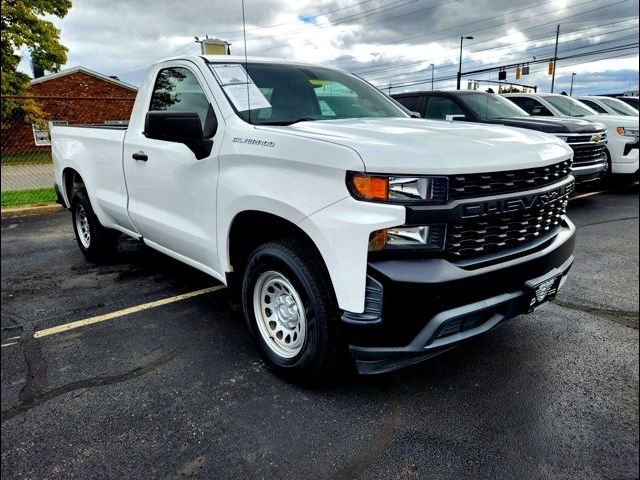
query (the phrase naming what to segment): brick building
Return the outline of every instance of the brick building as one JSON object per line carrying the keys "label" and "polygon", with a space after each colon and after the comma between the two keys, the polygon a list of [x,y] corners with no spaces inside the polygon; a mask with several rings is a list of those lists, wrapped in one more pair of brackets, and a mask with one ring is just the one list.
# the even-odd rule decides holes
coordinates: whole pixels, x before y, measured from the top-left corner
{"label": "brick building", "polygon": [[122,123],[128,121],[136,94],[137,88],[119,80],[82,67],[77,67],[31,80],[26,96],[34,99],[45,115],[47,124],[39,125],[18,121],[10,125],[3,125],[2,154],[19,153],[49,149],[50,141],[48,129],[49,122],[65,124],[97,124]]}

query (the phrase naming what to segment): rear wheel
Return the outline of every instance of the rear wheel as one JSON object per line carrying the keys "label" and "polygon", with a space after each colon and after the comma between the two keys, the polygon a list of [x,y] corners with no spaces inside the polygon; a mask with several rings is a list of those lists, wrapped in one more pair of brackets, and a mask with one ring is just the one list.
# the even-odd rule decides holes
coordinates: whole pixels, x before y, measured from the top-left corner
{"label": "rear wheel", "polygon": [[82,190],[75,193],[71,203],[72,221],[76,239],[81,251],[87,259],[96,262],[104,261],[113,255],[117,248],[120,236],[119,232],[103,227],[99,221],[93,210],[86,191]]}
{"label": "rear wheel", "polygon": [[260,246],[251,255],[243,275],[242,290],[243,313],[253,337],[260,351],[270,366],[279,374],[296,379],[314,380],[327,376],[336,365],[339,351],[337,325],[338,309],[330,283],[316,253],[300,240],[278,240]]}

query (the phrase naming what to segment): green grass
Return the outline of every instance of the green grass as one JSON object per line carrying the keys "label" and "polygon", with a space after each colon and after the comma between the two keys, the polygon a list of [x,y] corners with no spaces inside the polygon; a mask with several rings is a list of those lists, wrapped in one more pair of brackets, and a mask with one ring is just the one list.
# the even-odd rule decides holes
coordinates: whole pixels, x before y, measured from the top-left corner
{"label": "green grass", "polygon": [[0,160],[2,166],[19,165],[48,164],[52,163],[52,160],[50,151],[32,151],[34,152],[12,153],[1,153]]}
{"label": "green grass", "polygon": [[5,191],[1,193],[1,208],[6,209],[51,204],[55,203],[56,197],[55,190],[52,188],[41,188],[37,189]]}

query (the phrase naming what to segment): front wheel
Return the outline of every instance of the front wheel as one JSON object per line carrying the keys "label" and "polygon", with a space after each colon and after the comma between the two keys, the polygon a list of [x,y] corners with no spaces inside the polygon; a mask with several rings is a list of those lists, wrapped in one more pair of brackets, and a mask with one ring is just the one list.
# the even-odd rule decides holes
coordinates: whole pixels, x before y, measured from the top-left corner
{"label": "front wheel", "polygon": [[333,370],[338,358],[338,309],[330,283],[316,252],[300,240],[279,240],[259,246],[251,255],[244,273],[242,285],[242,298],[244,315],[256,344],[270,366],[278,373],[291,378],[312,380],[324,377]]}
{"label": "front wheel", "polygon": [[119,232],[103,227],[94,212],[85,190],[81,190],[75,193],[71,203],[72,221],[76,239],[81,251],[86,258],[91,261],[98,262],[106,260],[116,251],[120,236]]}

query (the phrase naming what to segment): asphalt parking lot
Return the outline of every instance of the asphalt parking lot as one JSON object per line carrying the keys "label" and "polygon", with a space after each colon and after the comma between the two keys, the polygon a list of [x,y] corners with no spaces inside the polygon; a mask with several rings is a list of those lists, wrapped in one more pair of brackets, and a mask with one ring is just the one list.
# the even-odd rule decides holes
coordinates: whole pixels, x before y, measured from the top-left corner
{"label": "asphalt parking lot", "polygon": [[[571,201],[570,215],[579,228],[575,268],[557,301],[430,361],[390,374],[367,377],[346,375],[318,389],[284,383],[266,369],[252,345],[243,323],[229,313],[223,289],[183,299],[177,296],[217,285],[211,278],[131,241],[122,242],[120,254],[109,266],[87,264],[76,246],[68,213],[2,220],[2,478],[280,478],[303,479],[342,478],[460,478],[638,478],[638,363],[639,194],[638,185]],[[101,316],[97,322],[64,331],[55,327]],[[177,301],[145,309],[138,306],[169,298]]]}

